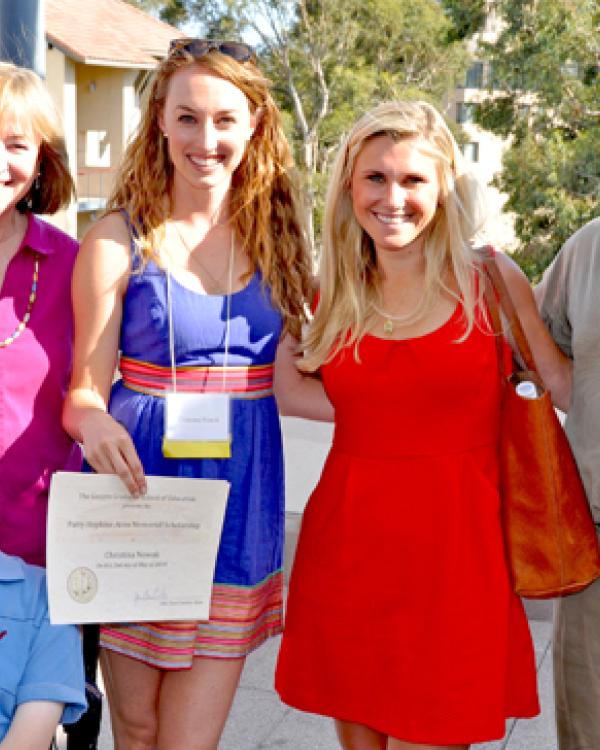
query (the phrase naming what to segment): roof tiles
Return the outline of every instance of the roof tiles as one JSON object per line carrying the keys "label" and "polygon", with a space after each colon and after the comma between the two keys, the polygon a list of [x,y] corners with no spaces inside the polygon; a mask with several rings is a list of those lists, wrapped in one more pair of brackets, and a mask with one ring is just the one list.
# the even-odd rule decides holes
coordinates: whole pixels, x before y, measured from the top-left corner
{"label": "roof tiles", "polygon": [[77,61],[90,64],[150,68],[155,67],[158,58],[165,57],[170,39],[183,35],[181,31],[157,19],[122,0],[45,0],[46,39]]}

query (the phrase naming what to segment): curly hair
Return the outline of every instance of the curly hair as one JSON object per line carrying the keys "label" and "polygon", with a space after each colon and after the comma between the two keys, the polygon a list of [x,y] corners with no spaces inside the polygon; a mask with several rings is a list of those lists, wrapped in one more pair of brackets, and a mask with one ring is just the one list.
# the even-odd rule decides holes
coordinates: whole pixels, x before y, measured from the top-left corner
{"label": "curly hair", "polygon": [[74,194],[74,182],[69,170],[63,128],[60,116],[42,80],[33,71],[0,61],[0,120],[4,122],[10,120],[14,121],[28,136],[40,142],[38,160],[39,179],[34,181],[27,195],[17,203],[17,208],[20,212],[31,211],[35,213],[52,214],[69,204]]}
{"label": "curly hair", "polygon": [[283,313],[286,329],[298,337],[305,318],[305,303],[311,290],[311,262],[298,192],[291,174],[293,163],[290,149],[282,129],[280,114],[269,92],[269,83],[252,61],[241,63],[215,49],[198,58],[185,51],[167,57],[155,71],[138,130],[125,152],[108,205],[109,210],[126,209],[137,235],[140,252],[144,261],[156,256],[156,250],[164,240],[165,224],[172,212],[173,166],[169,159],[167,143],[159,124],[171,78],[179,70],[194,65],[232,83],[245,94],[251,113],[260,112],[257,125],[232,180],[230,195],[230,210],[232,226],[250,261],[250,274],[258,268],[271,293],[272,300]]}
{"label": "curly hair", "polygon": [[[368,314],[379,293],[380,279],[373,242],[354,216],[351,194],[351,181],[356,160],[365,144],[373,138],[385,135],[396,141],[420,136],[426,143],[424,152],[436,161],[440,187],[440,201],[425,240],[424,253],[426,266],[423,298],[414,312],[404,319],[409,324],[424,317],[444,292],[460,300],[466,321],[465,339],[474,325],[476,305],[483,287],[476,278],[480,272],[472,242],[484,219],[484,200],[480,184],[467,170],[458,145],[440,114],[429,103],[417,101],[393,101],[380,104],[357,121],[341,146],[334,164],[325,204],[323,242],[319,279],[319,304],[304,340],[304,356],[299,363],[302,370],[313,371],[332,358],[343,346],[354,345],[357,359],[359,342],[366,330]],[[455,278],[459,292],[454,292],[446,282],[448,272]]]}

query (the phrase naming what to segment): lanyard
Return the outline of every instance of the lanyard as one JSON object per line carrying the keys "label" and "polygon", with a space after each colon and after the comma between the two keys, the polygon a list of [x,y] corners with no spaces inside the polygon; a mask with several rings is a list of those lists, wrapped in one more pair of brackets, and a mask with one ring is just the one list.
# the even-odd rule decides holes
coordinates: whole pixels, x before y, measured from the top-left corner
{"label": "lanyard", "polygon": [[[234,249],[235,244],[234,233],[232,230],[228,269],[228,286],[226,300],[226,318],[225,333],[224,356],[222,378],[222,391],[225,392],[226,376],[226,372],[228,361],[230,337],[231,302],[233,283]],[[167,295],[168,315],[169,337],[169,346],[172,382],[172,389],[175,394],[177,391],[177,385],[175,359],[174,328],[173,323],[171,273],[169,263],[167,260]]]}

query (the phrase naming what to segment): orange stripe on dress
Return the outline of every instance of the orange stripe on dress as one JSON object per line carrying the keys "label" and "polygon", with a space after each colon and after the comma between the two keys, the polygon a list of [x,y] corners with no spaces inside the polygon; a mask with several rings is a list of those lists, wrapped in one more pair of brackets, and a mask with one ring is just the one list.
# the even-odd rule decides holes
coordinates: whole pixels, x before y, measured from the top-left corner
{"label": "orange stripe on dress", "polygon": [[[214,393],[223,391],[250,398],[259,398],[271,395],[273,387],[273,362],[265,365],[247,366],[179,366],[175,368],[177,390],[183,392]],[[119,366],[124,385],[133,390],[153,395],[163,395],[167,391],[172,390],[173,376],[171,368],[127,357],[121,356]]]}
{"label": "orange stripe on dress", "polygon": [[283,599],[282,594],[283,576],[280,569],[256,585],[245,586],[237,584],[214,584],[211,602],[210,620],[205,622],[171,622],[103,625],[101,631],[101,646],[130,657],[138,658],[161,669],[185,669],[190,667],[195,656],[222,658],[239,658],[246,655],[269,637],[282,632]]}

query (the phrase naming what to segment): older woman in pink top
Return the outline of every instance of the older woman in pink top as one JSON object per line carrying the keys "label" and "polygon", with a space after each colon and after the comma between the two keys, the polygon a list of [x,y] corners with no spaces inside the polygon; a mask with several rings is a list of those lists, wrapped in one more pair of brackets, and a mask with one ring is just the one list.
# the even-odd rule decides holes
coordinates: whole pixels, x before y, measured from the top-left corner
{"label": "older woman in pink top", "polygon": [[81,462],[80,449],[61,428],[61,409],[70,374],[72,351],[72,315],[70,299],[70,278],[78,246],[76,241],[35,215],[39,213],[51,214],[68,203],[73,191],[73,182],[68,170],[60,120],[46,89],[38,77],[30,71],[0,62],[0,551],[21,557],[30,563],[44,565],[47,496],[50,479],[55,470],[78,470]]}

